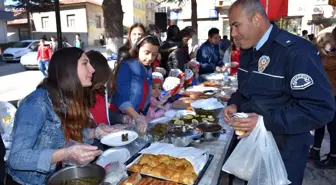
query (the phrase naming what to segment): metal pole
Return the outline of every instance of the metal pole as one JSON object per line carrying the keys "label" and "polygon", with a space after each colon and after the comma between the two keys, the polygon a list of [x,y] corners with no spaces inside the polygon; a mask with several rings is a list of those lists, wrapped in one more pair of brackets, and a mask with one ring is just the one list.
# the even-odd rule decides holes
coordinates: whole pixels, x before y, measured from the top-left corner
{"label": "metal pole", "polygon": [[55,0],[55,13],[56,21],[57,33],[58,49],[62,48],[63,44],[62,34],[61,27],[60,12],[60,5],[59,0]]}

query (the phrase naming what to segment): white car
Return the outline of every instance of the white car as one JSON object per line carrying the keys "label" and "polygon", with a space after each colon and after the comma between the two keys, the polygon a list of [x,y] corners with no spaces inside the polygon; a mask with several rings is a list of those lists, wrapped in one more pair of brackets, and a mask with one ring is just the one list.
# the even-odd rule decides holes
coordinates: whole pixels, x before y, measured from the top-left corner
{"label": "white car", "polygon": [[[32,47],[30,52],[22,56],[20,62],[22,66],[26,69],[38,69],[37,53],[38,47],[40,45],[35,45],[37,46]],[[64,43],[66,47],[70,47],[72,46],[68,43]],[[45,45],[50,45],[50,41],[45,41]]]}
{"label": "white car", "polygon": [[23,40],[6,49],[3,53],[3,60],[7,62],[10,61],[20,61],[21,57],[29,52],[35,47],[39,44],[39,40]]}

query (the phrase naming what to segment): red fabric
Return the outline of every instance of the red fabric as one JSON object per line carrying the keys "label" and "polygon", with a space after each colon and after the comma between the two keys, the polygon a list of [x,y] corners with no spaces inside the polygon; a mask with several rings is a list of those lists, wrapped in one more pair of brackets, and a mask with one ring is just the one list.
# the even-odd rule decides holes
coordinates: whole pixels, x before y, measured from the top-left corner
{"label": "red fabric", "polygon": [[96,103],[94,107],[90,108],[90,112],[92,115],[97,125],[101,123],[108,124],[108,122],[106,110],[106,104],[105,97],[101,95],[98,93],[96,93]]}
{"label": "red fabric", "polygon": [[143,88],[144,86],[143,91],[143,95],[140,106],[139,107],[139,112],[141,109],[142,111],[145,105],[146,100],[148,92],[148,85],[146,81],[146,78],[143,82]]}
{"label": "red fabric", "polygon": [[159,67],[160,67],[160,60],[157,58],[155,58],[153,64],[154,64],[154,68]]}
{"label": "red fabric", "polygon": [[154,83],[158,83],[162,84],[163,82],[161,79],[157,78],[153,78],[152,81]]}
{"label": "red fabric", "polygon": [[[240,63],[240,55],[241,51],[239,50],[234,50],[233,52],[232,50],[231,58],[231,62],[236,62]],[[239,65],[236,67],[231,67],[230,74],[231,75],[237,74],[238,72]]]}
{"label": "red fabric", "polygon": [[[260,2],[264,7],[270,20],[276,20],[282,17],[286,17],[288,14],[288,0],[260,0]],[[268,1],[268,9],[266,6]]]}
{"label": "red fabric", "polygon": [[39,46],[37,54],[37,60],[45,60],[50,61],[52,54],[51,48],[48,46]]}

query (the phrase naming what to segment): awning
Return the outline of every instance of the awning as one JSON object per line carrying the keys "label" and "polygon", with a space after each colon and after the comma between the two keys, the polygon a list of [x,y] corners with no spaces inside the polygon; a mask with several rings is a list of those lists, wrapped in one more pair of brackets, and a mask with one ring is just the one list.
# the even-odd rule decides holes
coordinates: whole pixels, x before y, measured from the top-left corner
{"label": "awning", "polygon": [[14,17],[12,12],[2,11],[0,11],[0,20],[7,21],[14,20]]}
{"label": "awning", "polygon": [[282,17],[286,17],[288,14],[288,0],[260,0],[260,3],[263,5],[270,20],[276,20]]}

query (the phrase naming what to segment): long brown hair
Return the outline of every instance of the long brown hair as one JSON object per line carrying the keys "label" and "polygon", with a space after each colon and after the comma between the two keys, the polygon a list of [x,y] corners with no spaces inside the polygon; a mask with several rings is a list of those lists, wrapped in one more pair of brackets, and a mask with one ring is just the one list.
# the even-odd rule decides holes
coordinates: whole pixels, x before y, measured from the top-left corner
{"label": "long brown hair", "polygon": [[131,49],[133,47],[131,41],[131,33],[133,29],[139,27],[143,30],[144,34],[145,35],[146,35],[146,31],[145,26],[141,23],[136,23],[132,25],[129,30],[127,40],[124,46],[129,49]]}
{"label": "long brown hair", "polygon": [[89,110],[87,98],[87,92],[80,82],[77,71],[78,65],[78,61],[83,54],[85,52],[79,48],[71,47],[59,50],[54,53],[50,61],[48,71],[48,77],[44,79],[42,83],[37,88],[41,87],[47,89],[55,111],[61,120],[62,124],[62,128],[66,138],[74,140],[82,143],[83,136],[82,131],[86,128],[90,128],[93,124],[89,114]]}
{"label": "long brown hair", "polygon": [[143,37],[139,39],[135,46],[131,48],[131,49],[117,66],[113,73],[112,80],[112,93],[115,93],[116,91],[117,85],[116,80],[117,76],[120,66],[121,63],[127,60],[139,58],[139,50],[144,44],[149,43],[156,46],[160,47],[160,43],[157,37],[156,36],[148,35],[147,36],[143,36]]}
{"label": "long brown hair", "polygon": [[[93,107],[96,103],[96,93],[101,94],[99,95],[105,96],[105,89],[109,90],[108,91],[108,95],[109,97],[112,86],[112,81],[111,83],[112,77],[112,71],[108,64],[107,60],[101,53],[97,51],[92,50],[88,52],[85,52],[89,59],[92,66],[95,70],[95,73],[93,74],[92,81],[92,86],[90,87],[89,94],[89,108]],[[105,86],[106,83],[106,88]]]}

